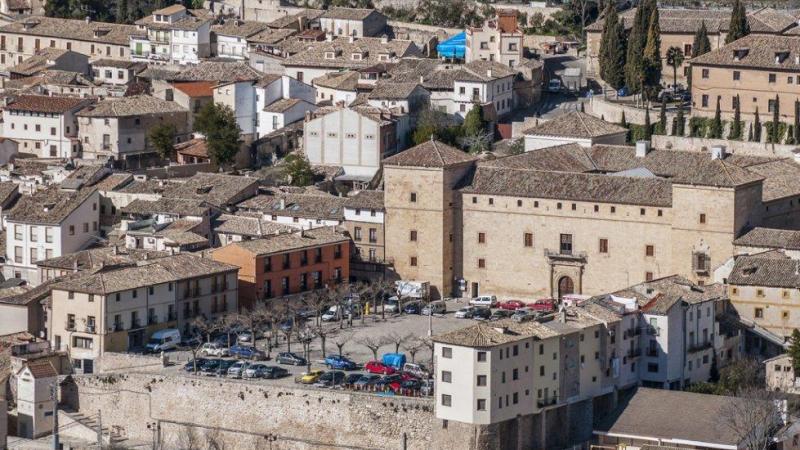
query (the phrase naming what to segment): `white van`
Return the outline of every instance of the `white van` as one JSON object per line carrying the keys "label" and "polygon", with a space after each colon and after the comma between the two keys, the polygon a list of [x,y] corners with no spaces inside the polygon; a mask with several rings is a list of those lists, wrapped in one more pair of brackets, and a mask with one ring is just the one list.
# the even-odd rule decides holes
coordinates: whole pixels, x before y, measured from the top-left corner
{"label": "white van", "polygon": [[146,351],[153,353],[158,353],[169,350],[176,349],[181,341],[181,335],[179,329],[165,329],[154,332],[146,345]]}
{"label": "white van", "polygon": [[421,314],[424,315],[438,314],[442,314],[446,313],[446,303],[442,300],[441,300],[431,302],[422,309]]}
{"label": "white van", "polygon": [[482,295],[484,296],[479,296],[472,299],[469,303],[474,306],[493,307],[497,307],[497,300],[496,296]]}

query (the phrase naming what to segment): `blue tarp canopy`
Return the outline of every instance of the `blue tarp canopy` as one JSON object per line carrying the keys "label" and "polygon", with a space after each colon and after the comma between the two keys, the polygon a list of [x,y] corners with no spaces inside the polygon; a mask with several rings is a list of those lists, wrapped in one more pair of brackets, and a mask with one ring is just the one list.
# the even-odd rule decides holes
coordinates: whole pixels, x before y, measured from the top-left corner
{"label": "blue tarp canopy", "polygon": [[437,52],[440,57],[463,59],[465,56],[466,36],[465,32],[461,32],[437,45]]}

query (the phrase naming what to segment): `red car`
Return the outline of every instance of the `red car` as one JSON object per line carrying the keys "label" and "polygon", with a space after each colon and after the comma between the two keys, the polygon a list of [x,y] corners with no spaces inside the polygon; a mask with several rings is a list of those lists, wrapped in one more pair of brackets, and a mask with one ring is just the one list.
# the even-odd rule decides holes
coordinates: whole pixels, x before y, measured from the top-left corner
{"label": "red car", "polygon": [[498,307],[501,309],[513,311],[526,306],[525,303],[519,300],[509,300],[498,303]]}
{"label": "red car", "polygon": [[388,375],[390,375],[396,372],[395,368],[384,364],[380,361],[372,360],[364,365],[364,370],[370,373]]}
{"label": "red car", "polygon": [[535,311],[551,312],[556,310],[556,301],[553,299],[539,299],[532,303],[530,303],[526,306]]}

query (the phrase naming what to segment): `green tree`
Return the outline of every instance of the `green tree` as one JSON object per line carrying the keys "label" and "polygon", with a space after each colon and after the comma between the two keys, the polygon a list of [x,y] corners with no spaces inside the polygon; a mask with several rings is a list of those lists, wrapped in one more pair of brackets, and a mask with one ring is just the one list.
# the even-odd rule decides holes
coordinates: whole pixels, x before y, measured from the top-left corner
{"label": "green tree", "polygon": [[644,49],[647,37],[649,14],[648,2],[643,1],[637,9],[634,17],[632,26],[628,38],[625,71],[625,83],[631,93],[638,93],[641,91],[644,66]]}
{"label": "green tree", "polygon": [[648,141],[651,139],[652,135],[652,129],[649,110],[649,106],[646,106],[643,134],[644,139]]}
{"label": "green tree", "polygon": [[240,147],[239,139],[241,132],[232,109],[226,105],[221,105],[211,102],[203,106],[195,119],[194,126],[195,130],[205,136],[209,155],[214,163],[221,166],[232,163]]}
{"label": "green tree", "polygon": [[625,84],[626,49],[628,44],[627,33],[625,29],[624,21],[618,20],[615,25],[614,32],[609,35],[607,53],[606,57],[604,81],[616,90],[622,88]]}
{"label": "green tree", "polygon": [[162,159],[171,159],[174,148],[175,138],[177,131],[175,125],[168,123],[161,123],[151,128],[147,134],[151,144]]}
{"label": "green tree", "polygon": [[621,119],[619,125],[627,129],[625,139],[626,142],[630,142],[631,138],[631,133],[630,128],[626,120],[626,118],[624,110],[623,110],[621,114]]}
{"label": "green tree", "polygon": [[683,64],[685,58],[683,52],[678,46],[673,46],[669,47],[666,53],[666,61],[669,66],[673,68],[673,86],[677,84],[677,71],[679,67]]}
{"label": "green tree", "polygon": [[659,120],[656,129],[655,134],[659,134],[663,135],[667,134],[667,129],[666,106],[666,96],[662,96],[662,99],[660,107],[659,116]]}
{"label": "green tree", "polygon": [[[708,32],[704,21],[702,21],[700,27],[696,32],[694,36],[691,55],[692,58],[702,55],[711,51],[711,44],[708,36]],[[691,90],[691,77],[692,73],[690,69],[687,76],[687,88]]]}
{"label": "green tree", "polygon": [[683,137],[685,134],[685,123],[686,125],[683,107],[682,103],[678,104],[678,109],[676,119],[676,130],[675,135]]}
{"label": "green tree", "polygon": [[794,131],[794,144],[800,143],[800,101],[796,100],[794,106],[795,106],[794,115],[794,127],[793,131]]}
{"label": "green tree", "polygon": [[739,0],[735,0],[730,20],[730,23],[727,36],[724,43],[728,44],[749,34],[750,30],[746,15],[746,11],[744,3]]}
{"label": "green tree", "polygon": [[123,24],[128,23],[128,0],[117,0],[116,22]]}
{"label": "green tree", "polygon": [[455,133],[453,132],[450,120],[445,113],[431,108],[425,108],[419,114],[416,128],[412,135],[412,142],[416,145],[429,141],[432,136],[441,141],[453,145],[455,142]]}
{"label": "green tree", "polygon": [[662,71],[662,64],[660,50],[661,43],[660,36],[659,14],[657,8],[653,8],[649,22],[646,44],[644,50],[644,69],[643,76],[644,90],[647,98],[652,99],[656,97],[660,88],[661,75]]}
{"label": "green tree", "polygon": [[784,143],[788,145],[792,145],[795,144],[794,135],[794,127],[791,123],[787,129],[786,137]]}
{"label": "green tree", "polygon": [[609,47],[609,42],[611,38],[617,31],[616,27],[619,21],[616,5],[609,1],[604,12],[604,20],[603,29],[601,37],[600,46],[598,53],[598,59],[601,79],[606,80],[609,63],[608,56],[611,50]]}
{"label": "green tree", "polygon": [[720,96],[718,96],[717,99],[715,113],[714,117],[711,123],[708,136],[709,138],[718,139],[722,138],[723,128],[721,117]]}
{"label": "green tree", "polygon": [[475,103],[472,108],[465,117],[462,127],[464,136],[471,137],[477,136],[485,132],[486,124],[483,117],[483,112],[482,108],[479,104]]}
{"label": "green tree", "polygon": [[780,117],[779,108],[780,110],[779,101],[779,97],[776,93],[773,110],[773,117],[771,131],[769,138],[770,138],[770,142],[777,143],[779,142],[780,134]]}
{"label": "green tree", "polygon": [[792,332],[790,339],[790,345],[788,349],[787,354],[791,357],[792,361],[793,368],[796,375],[800,373],[800,330],[794,329]]}
{"label": "green tree", "polygon": [[737,140],[741,139],[742,135],[742,127],[741,114],[740,103],[738,93],[735,98],[735,102],[734,115],[729,134],[728,138],[731,140]]}
{"label": "green tree", "polygon": [[287,176],[290,178],[291,185],[296,186],[308,186],[313,182],[314,174],[311,166],[307,158],[303,155],[296,153],[291,153],[284,158],[284,162]]}
{"label": "green tree", "polygon": [[758,107],[756,107],[754,115],[754,121],[752,125],[752,141],[757,142],[761,142],[761,135],[762,129]]}

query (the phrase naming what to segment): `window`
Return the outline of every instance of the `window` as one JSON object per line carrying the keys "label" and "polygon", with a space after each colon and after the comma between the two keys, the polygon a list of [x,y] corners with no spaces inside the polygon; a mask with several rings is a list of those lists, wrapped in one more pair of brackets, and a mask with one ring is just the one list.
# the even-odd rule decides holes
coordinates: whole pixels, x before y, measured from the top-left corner
{"label": "window", "polygon": [[483,258],[479,258],[478,261],[478,268],[480,268],[482,269],[486,267],[485,259]]}
{"label": "window", "polygon": [[411,257],[410,258],[410,266],[415,267],[419,264],[418,263],[417,257],[413,256]]}
{"label": "window", "polygon": [[524,233],[524,246],[527,247],[533,247],[533,234],[531,233]]}
{"label": "window", "polygon": [[572,253],[572,234],[560,234],[560,253],[568,255]]}
{"label": "window", "polygon": [[451,383],[452,381],[452,373],[449,371],[442,371],[441,374],[441,381],[447,383]]}
{"label": "window", "polygon": [[706,215],[705,213],[701,213],[699,216],[699,223],[704,224],[706,223]]}
{"label": "window", "polygon": [[709,96],[705,94],[703,94],[701,98],[701,101],[702,107],[708,107],[709,105]]}
{"label": "window", "polygon": [[410,202],[416,202],[417,200],[417,194],[415,192],[411,192],[413,193],[410,193]]}
{"label": "window", "polygon": [[775,83],[776,81],[776,74],[772,73],[771,72],[768,76],[769,83]]}
{"label": "window", "polygon": [[480,362],[485,362],[486,360],[486,352],[484,351],[481,351],[477,352],[477,361]]}
{"label": "window", "polygon": [[599,241],[599,252],[602,253],[608,253],[608,239],[602,237]]}
{"label": "window", "polygon": [[448,358],[448,359],[452,358],[452,348],[448,347],[442,347],[442,357],[444,358]]}
{"label": "window", "polygon": [[659,370],[659,365],[656,363],[648,363],[647,370],[648,368],[648,372],[653,373],[657,373]]}
{"label": "window", "polygon": [[754,317],[757,319],[763,319],[764,315],[763,314],[763,308],[757,307],[754,311]]}
{"label": "window", "polygon": [[451,396],[447,394],[442,394],[441,398],[441,402],[442,406],[451,406]]}
{"label": "window", "polygon": [[651,272],[646,272],[645,275],[645,280],[648,281],[648,282],[653,280],[654,278],[653,273]]}
{"label": "window", "polygon": [[757,289],[756,291],[756,295],[759,297],[764,297],[765,294],[763,289]]}
{"label": "window", "polygon": [[477,399],[477,410],[480,411],[485,411],[486,409],[486,400],[484,399]]}
{"label": "window", "polygon": [[768,112],[774,112],[776,108],[776,103],[775,99],[769,99],[768,102]]}
{"label": "window", "polygon": [[616,212],[616,208],[615,206],[611,206],[610,209],[610,213],[614,214]]}
{"label": "window", "polygon": [[644,208],[640,208],[640,215],[644,216],[645,214],[646,216],[646,209]]}
{"label": "window", "polygon": [[733,71],[733,80],[735,81],[739,81],[740,79],[740,75],[741,75],[740,71]]}
{"label": "window", "polygon": [[654,246],[652,245],[646,245],[645,254],[647,257],[651,257],[654,256]]}
{"label": "window", "polygon": [[478,243],[480,243],[482,244],[486,242],[485,235],[485,233],[481,232],[479,232],[478,235]]}
{"label": "window", "polygon": [[69,228],[69,235],[75,235],[75,227],[74,225],[70,225]]}
{"label": "window", "polygon": [[476,385],[479,386],[486,386],[487,384],[487,376],[485,375],[478,375],[477,378]]}
{"label": "window", "polygon": [[354,234],[353,239],[356,241],[361,241],[362,239],[361,227],[354,227]]}
{"label": "window", "polygon": [[709,69],[702,69],[701,76],[704,80],[705,79],[709,78]]}

